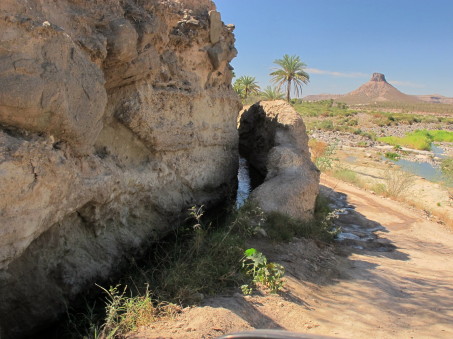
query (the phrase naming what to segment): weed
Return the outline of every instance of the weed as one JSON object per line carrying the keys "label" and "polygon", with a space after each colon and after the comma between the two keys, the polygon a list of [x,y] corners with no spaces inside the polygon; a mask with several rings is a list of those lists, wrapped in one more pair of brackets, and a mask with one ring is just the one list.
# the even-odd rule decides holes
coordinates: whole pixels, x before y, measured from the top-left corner
{"label": "weed", "polygon": [[359,141],[357,144],[358,147],[367,147],[368,145],[369,144],[365,141]]}
{"label": "weed", "polygon": [[448,157],[441,160],[441,162],[440,167],[443,174],[448,178],[453,180],[453,159],[452,157]]}
{"label": "weed", "polygon": [[122,290],[120,285],[107,289],[99,286],[107,295],[105,304],[106,316],[100,335],[101,338],[114,338],[122,336],[129,332],[134,330],[138,327],[151,323],[166,310],[172,308],[177,308],[176,305],[167,304],[156,307],[150,296],[148,285],[144,294],[136,296],[127,296],[126,293],[128,289],[126,285]]}
{"label": "weed", "polygon": [[404,171],[400,169],[387,169],[384,174],[385,191],[384,194],[389,197],[397,198],[406,193],[413,186],[415,179],[413,175]]}
{"label": "weed", "polygon": [[323,172],[332,168],[334,159],[333,156],[335,153],[336,143],[328,145],[328,144],[321,141],[312,141],[312,159],[313,161],[320,171],[324,171]]}
{"label": "weed", "polygon": [[376,194],[381,195],[386,195],[387,190],[387,186],[383,183],[375,183],[371,188]]}
{"label": "weed", "polygon": [[328,242],[332,241],[338,233],[339,229],[335,228],[331,220],[335,217],[335,213],[328,207],[328,199],[319,194],[316,200],[314,218],[311,220],[300,220],[279,212],[271,212],[267,214],[266,222],[264,228],[268,236],[275,241],[282,241],[286,242],[295,237],[301,237],[315,239]]}
{"label": "weed", "polygon": [[332,174],[334,177],[343,181],[358,185],[360,184],[360,180],[356,173],[353,171],[347,168],[342,167],[338,167],[333,170]]}
{"label": "weed", "polygon": [[[282,277],[284,276],[285,270],[283,266],[277,263],[272,262],[268,262],[266,257],[260,252],[253,248],[245,250],[242,260],[242,266],[247,275],[251,277],[254,284],[262,284],[272,292],[270,293],[277,293],[283,286],[283,282]],[[241,288],[244,294],[250,294],[254,288],[249,285],[242,285]]]}
{"label": "weed", "polygon": [[401,157],[398,153],[390,152],[386,152],[385,155],[385,157],[391,160],[397,160]]}

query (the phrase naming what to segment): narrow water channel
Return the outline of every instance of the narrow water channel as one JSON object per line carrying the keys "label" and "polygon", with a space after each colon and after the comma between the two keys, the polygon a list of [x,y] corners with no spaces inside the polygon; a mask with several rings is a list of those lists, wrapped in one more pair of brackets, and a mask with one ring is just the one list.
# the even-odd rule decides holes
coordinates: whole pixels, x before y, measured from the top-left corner
{"label": "narrow water channel", "polygon": [[236,201],[236,207],[239,208],[244,204],[249,195],[251,191],[251,185],[250,172],[247,160],[242,157],[239,158],[238,181],[238,187]]}

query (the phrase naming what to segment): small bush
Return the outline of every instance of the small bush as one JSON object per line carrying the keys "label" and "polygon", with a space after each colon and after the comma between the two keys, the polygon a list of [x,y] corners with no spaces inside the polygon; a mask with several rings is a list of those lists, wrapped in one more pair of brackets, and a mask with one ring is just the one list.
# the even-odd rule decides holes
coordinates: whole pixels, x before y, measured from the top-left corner
{"label": "small bush", "polygon": [[336,144],[328,144],[324,142],[315,140],[316,139],[310,139],[309,144],[311,155],[312,160],[320,171],[325,171],[332,168],[334,159],[333,157],[336,148]]}
{"label": "small bush", "polygon": [[365,141],[359,141],[357,144],[358,147],[368,147],[368,143]]}
{"label": "small bush", "polygon": [[385,191],[384,195],[390,197],[397,198],[404,194],[414,185],[415,177],[411,174],[400,169],[389,169],[385,171],[384,175]]}
{"label": "small bush", "polygon": [[385,155],[385,157],[391,160],[397,160],[401,157],[398,153],[390,152],[386,152]]}
{"label": "small bush", "polygon": [[[284,267],[278,263],[268,262],[266,257],[260,252],[253,248],[245,250],[242,261],[242,265],[246,272],[252,279],[253,284],[262,284],[272,292],[270,293],[277,293],[283,286],[283,278],[285,271]],[[254,288],[250,284],[240,286],[244,294],[250,294]]]}

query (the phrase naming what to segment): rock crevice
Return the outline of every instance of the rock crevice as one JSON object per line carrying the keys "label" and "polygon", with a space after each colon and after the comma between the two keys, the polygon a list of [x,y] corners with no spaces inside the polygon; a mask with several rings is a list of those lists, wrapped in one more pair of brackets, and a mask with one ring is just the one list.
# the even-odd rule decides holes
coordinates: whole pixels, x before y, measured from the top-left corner
{"label": "rock crevice", "polygon": [[210,0],[121,0],[97,1],[73,0],[47,1],[1,0],[0,12],[0,336],[15,337],[57,317],[66,302],[92,283],[109,275],[125,257],[138,252],[150,241],[169,231],[192,205],[213,206],[225,200],[235,189],[237,169],[237,132],[235,118],[241,106],[231,86],[231,60],[236,54],[232,29],[224,25]]}
{"label": "rock crevice", "polygon": [[265,212],[275,211],[287,214],[295,218],[308,219],[313,217],[315,202],[319,189],[319,171],[310,159],[310,154],[308,148],[308,138],[302,118],[291,106],[284,101],[263,101],[255,104],[245,109],[240,113],[239,126],[239,150],[241,155],[249,161],[249,165],[256,169],[265,179],[251,194],[251,199],[255,200]]}

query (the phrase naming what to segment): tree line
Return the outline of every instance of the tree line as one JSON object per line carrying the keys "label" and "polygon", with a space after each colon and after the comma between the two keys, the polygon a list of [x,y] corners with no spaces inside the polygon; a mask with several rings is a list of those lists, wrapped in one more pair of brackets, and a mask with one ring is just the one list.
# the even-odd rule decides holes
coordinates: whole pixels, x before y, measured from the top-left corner
{"label": "tree line", "polygon": [[270,74],[275,87],[268,86],[262,91],[260,91],[260,87],[257,83],[255,77],[249,76],[241,76],[234,82],[233,87],[240,97],[246,100],[248,96],[252,95],[261,94],[265,99],[272,100],[283,99],[285,95],[281,90],[284,88],[286,89],[286,99],[289,103],[291,99],[291,90],[293,89],[297,96],[302,95],[302,85],[309,83],[309,74],[305,72],[306,64],[300,60],[300,57],[295,55],[291,56],[285,54],[282,59],[277,59],[272,62],[278,66]]}

